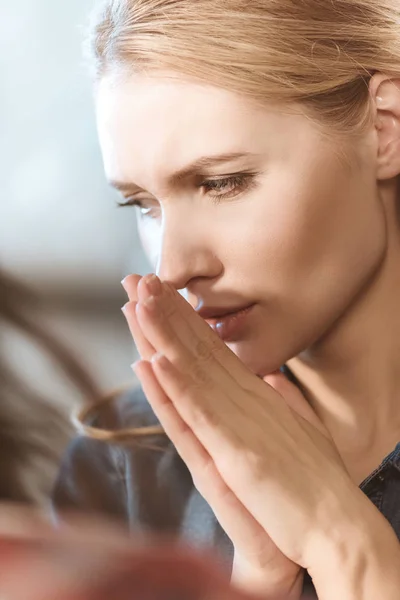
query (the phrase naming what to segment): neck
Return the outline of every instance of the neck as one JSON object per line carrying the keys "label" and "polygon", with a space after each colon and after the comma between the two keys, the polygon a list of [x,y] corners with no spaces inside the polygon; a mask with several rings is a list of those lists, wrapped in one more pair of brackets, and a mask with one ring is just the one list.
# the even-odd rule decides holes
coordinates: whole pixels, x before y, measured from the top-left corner
{"label": "neck", "polygon": [[388,215],[388,250],[377,272],[353,304],[323,339],[300,355],[288,362],[289,367],[297,379],[306,397],[330,432],[353,480],[359,484],[400,441],[400,237],[398,231],[398,215]]}

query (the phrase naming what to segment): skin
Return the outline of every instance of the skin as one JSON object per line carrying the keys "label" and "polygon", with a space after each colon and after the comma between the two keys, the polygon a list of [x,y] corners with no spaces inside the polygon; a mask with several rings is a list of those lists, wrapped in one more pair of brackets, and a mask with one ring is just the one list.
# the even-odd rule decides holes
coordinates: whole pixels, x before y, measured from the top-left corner
{"label": "skin", "polygon": [[[122,282],[131,301],[122,308],[142,359],[134,367],[148,400],[178,452],[188,467],[197,488],[212,508],[220,523],[234,544],[235,550],[232,578],[237,584],[253,593],[258,591],[267,600],[282,596],[286,600],[298,598],[302,589],[303,573],[296,561],[283,554],[265,529],[246,506],[223,477],[207,443],[201,440],[201,422],[196,424],[178,405],[187,406],[195,401],[197,411],[204,407],[207,421],[213,413],[212,426],[209,431],[217,442],[217,455],[226,464],[231,465],[227,472],[239,473],[237,468],[240,463],[251,473],[244,458],[253,455],[248,441],[238,447],[234,440],[238,432],[245,431],[253,438],[253,429],[260,430],[260,414],[253,413],[251,403],[254,399],[240,398],[246,407],[247,424],[243,420],[243,414],[240,410],[239,419],[235,419],[236,408],[227,406],[224,391],[220,402],[221,390],[209,389],[207,372],[216,372],[215,380],[219,380],[218,365],[205,365],[205,361],[215,356],[222,359],[227,373],[237,373],[238,377],[228,392],[228,397],[239,399],[242,376],[247,390],[249,375],[258,396],[260,380],[254,376],[202,321],[185,301],[176,294],[171,296],[171,286],[167,288],[168,294],[160,294],[160,284],[150,278],[131,275]],[[280,374],[273,374],[263,379],[269,386],[261,383],[262,393],[271,393],[271,385],[279,394],[279,405],[283,397],[293,410],[321,434],[329,440],[329,435],[297,388]],[[202,386],[194,385],[194,398],[189,397],[179,385],[190,389],[190,385],[181,381],[172,388],[163,386],[154,369],[155,365],[156,348],[170,356],[173,360],[180,357],[182,363],[177,365],[183,373],[201,374]],[[158,287],[158,307],[148,320],[146,303]],[[238,477],[239,488],[254,491],[258,486],[256,481],[250,482]],[[193,365],[192,349],[202,349],[199,364]],[[226,433],[231,427],[237,431],[232,440],[226,439]],[[184,347],[179,348],[179,337],[170,333],[181,331]],[[264,489],[258,497],[262,504],[262,513],[265,509]],[[263,394],[262,402],[270,416],[272,412]],[[270,428],[267,422],[261,425],[262,435]],[[269,463],[274,463],[273,453],[264,449],[269,455]],[[203,404],[202,400],[208,397],[211,403]],[[168,318],[159,318],[167,312]],[[223,425],[223,432],[216,424]],[[279,455],[283,448],[279,443]],[[334,450],[333,457],[339,459]],[[234,416],[233,423],[228,417]]]}
{"label": "skin", "polygon": [[[235,546],[235,563],[239,565],[239,583],[252,591],[259,591],[266,600],[281,598],[299,599],[301,594],[300,566],[306,568],[312,576],[319,600],[353,599],[370,600],[378,596],[390,600],[398,598],[400,549],[396,534],[385,518],[351,480],[327,431],[315,422],[316,416],[298,389],[280,375],[267,376],[264,381],[254,375],[221,341],[170,285],[153,276],[137,280],[129,276],[124,284],[130,296],[138,300],[128,302],[123,309],[136,342],[142,353],[142,341],[147,340],[143,353],[152,352],[151,360],[139,360],[134,366],[151,406],[191,473],[196,486],[214,511]],[[298,576],[293,571],[293,565],[298,565]]]}
{"label": "skin", "polygon": [[[374,76],[370,89],[375,121],[357,142],[337,140],[297,110],[279,111],[273,106],[258,107],[232,93],[161,74],[103,79],[98,88],[97,111],[100,138],[107,177],[118,184],[128,202],[139,200],[142,206],[139,228],[143,244],[161,280],[170,282],[170,288],[183,291],[191,305],[236,306],[256,303],[244,335],[228,346],[240,360],[233,372],[241,373],[239,363],[247,370],[239,384],[249,426],[248,450],[261,419],[253,396],[242,392],[258,384],[266,387],[265,406],[282,399],[310,426],[316,449],[309,448],[288,413],[277,415],[306,464],[324,464],[323,476],[316,468],[297,490],[285,489],[287,497],[296,498],[305,515],[318,497],[313,514],[328,503],[321,481],[325,476],[328,489],[334,480],[339,504],[334,522],[349,527],[360,513],[363,527],[370,522],[371,544],[362,545],[355,526],[353,553],[362,555],[366,548],[390,548],[397,562],[397,542],[382,520],[367,507],[357,485],[398,441],[400,430],[393,392],[400,390],[398,344],[399,320],[396,309],[399,290],[400,237],[396,208],[399,162],[399,89],[383,76]],[[139,309],[127,311],[135,340],[147,345],[146,351],[162,351],[177,369],[167,380],[155,363],[137,370],[143,386],[156,413],[167,401],[173,404],[177,421],[182,418],[202,447],[214,459],[211,438],[177,405],[187,367],[184,358],[177,358],[178,339],[166,343],[167,320],[146,319],[136,280],[129,297],[139,303]],[[225,445],[227,471],[216,465],[223,482],[269,535],[280,552],[294,563],[308,567],[323,582],[324,565],[317,567],[318,553],[296,547],[298,540],[316,539],[303,529],[294,540],[281,539],[267,517],[280,514],[285,494],[279,494],[265,515],[258,511],[272,491],[259,484],[260,472],[251,480],[252,462],[246,465],[241,484],[235,477],[235,445],[227,438]],[[260,453],[287,465],[274,475],[284,487],[299,472],[289,445],[276,433],[270,436],[272,445]],[[269,375],[285,362],[289,363],[305,396],[293,406],[294,391],[285,389],[279,394],[254,375],[279,388]],[[243,152],[247,156],[199,171],[189,177],[170,178],[200,157]],[[254,175],[217,203],[209,181],[245,172]],[[225,396],[236,397],[220,375],[214,382],[214,424]],[[250,522],[238,545],[231,530],[233,520],[225,528],[243,555],[251,548]],[[231,432],[243,431],[245,422],[235,422],[228,404],[224,411]],[[281,561],[278,571],[295,576],[276,551],[272,561]],[[310,529],[329,530],[324,518]],[[193,328],[200,318],[192,311],[187,318]],[[166,429],[179,449],[179,432]],[[347,586],[352,574],[342,590],[350,596],[358,591]],[[335,550],[326,549],[345,572]],[[372,560],[370,578],[381,569]],[[189,398],[199,407],[203,396]],[[288,522],[293,515],[284,513],[281,522]],[[373,539],[375,529],[382,534],[382,540]],[[342,514],[344,498],[350,510]],[[251,488],[251,498],[242,495]],[[329,598],[329,589],[319,596]],[[185,325],[177,322],[175,332]],[[207,415],[211,406],[202,406]],[[268,417],[263,430],[268,433]],[[371,594],[375,586],[368,580]]]}
{"label": "skin", "polygon": [[[257,309],[246,336],[229,347],[257,374],[264,376],[315,342],[330,328],[377,270],[383,259],[385,248],[385,222],[377,195],[375,176],[368,161],[348,166],[340,159],[339,149],[302,115],[282,113],[273,107],[259,109],[229,92],[186,82],[138,75],[116,85],[104,80],[97,97],[97,111],[101,146],[108,179],[135,183],[143,192],[134,187],[125,195],[134,196],[154,212],[140,218],[139,229],[144,246],[160,278],[171,282],[178,289],[185,289],[190,303],[223,306],[257,303]],[[217,204],[197,185],[203,178],[224,176],[244,170],[258,173],[248,188]],[[168,185],[167,177],[201,157],[233,153],[244,152],[252,155],[202,172],[196,181],[184,180],[173,186]],[[365,153],[373,153],[373,139],[366,139]]]}
{"label": "skin", "polygon": [[[184,291],[191,305],[237,306],[256,301],[257,305],[244,338],[228,345],[253,372],[263,376],[288,362],[317,414],[327,426],[355,479],[360,482],[400,438],[400,421],[393,399],[400,386],[398,346],[400,327],[397,306],[399,289],[399,221],[395,210],[397,163],[399,97],[385,79],[374,78],[372,93],[381,100],[375,111],[377,119],[357,143],[336,139],[297,111],[277,111],[274,106],[258,107],[232,93],[160,74],[152,76],[133,75],[126,79],[109,76],[100,83],[97,95],[97,122],[107,178],[128,184],[123,195],[140,201],[145,209],[139,219],[139,232],[148,255],[158,275]],[[215,191],[198,187],[204,179],[227,176],[245,169],[259,174],[249,187],[215,205]],[[246,152],[255,156],[204,170],[199,175],[168,186],[168,177],[201,157],[233,152]],[[348,161],[342,160],[345,153],[353,157]]]}

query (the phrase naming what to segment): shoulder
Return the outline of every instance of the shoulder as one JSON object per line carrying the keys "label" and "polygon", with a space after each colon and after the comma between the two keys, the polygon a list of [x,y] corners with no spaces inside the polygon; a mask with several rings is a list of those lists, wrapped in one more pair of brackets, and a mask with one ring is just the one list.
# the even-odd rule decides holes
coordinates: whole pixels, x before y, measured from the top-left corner
{"label": "shoulder", "polygon": [[[154,442],[155,438],[163,446],[170,444],[168,438],[162,434],[141,437],[135,438],[134,431],[149,427],[159,426],[159,422],[150,405],[141,387],[139,386],[134,388],[129,388],[112,393],[102,401],[90,407],[83,419],[83,424],[91,429],[94,435],[86,434],[84,428],[74,437],[67,448],[62,465],[61,472],[64,467],[71,468],[78,463],[89,463],[92,467],[97,463],[101,463],[104,469],[105,456],[109,465],[121,471],[124,461],[123,456],[127,451],[132,451],[143,446],[149,441]],[[115,434],[126,432],[123,442]]]}
{"label": "shoulder", "polygon": [[102,432],[108,432],[110,439],[99,439],[80,433],[70,442],[62,459],[59,472],[52,494],[53,506],[57,509],[74,508],[82,510],[96,510],[119,516],[126,511],[127,479],[127,467],[134,455],[140,463],[148,462],[148,454],[155,454],[153,461],[163,454],[162,452],[150,452],[145,448],[155,446],[164,449],[173,446],[168,438],[162,434],[135,438],[127,433],[125,442],[112,441],[112,433],[114,432],[158,425],[158,421],[141,388],[139,387],[113,394],[109,399],[93,407],[86,416],[85,424]]}
{"label": "shoulder", "polygon": [[[157,442],[162,448],[172,444],[163,433],[146,436],[135,437],[134,432],[143,428],[160,426],[159,422],[150,405],[141,387],[140,386],[133,388],[128,388],[111,394],[101,402],[91,406],[83,420],[83,425],[89,427],[93,435],[84,433],[84,429],[78,433],[69,445],[62,464],[69,466],[78,461],[94,463],[100,462],[104,465],[104,456],[108,457],[107,461],[115,467],[121,469],[123,468],[123,455],[146,447],[148,442]],[[123,441],[117,434],[124,432]]]}

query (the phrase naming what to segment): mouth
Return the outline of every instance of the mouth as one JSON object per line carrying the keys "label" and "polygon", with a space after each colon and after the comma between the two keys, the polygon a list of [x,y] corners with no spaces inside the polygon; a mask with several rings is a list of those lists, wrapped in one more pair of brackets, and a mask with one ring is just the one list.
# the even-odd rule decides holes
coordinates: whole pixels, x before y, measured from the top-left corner
{"label": "mouth", "polygon": [[198,313],[216,332],[223,341],[234,341],[240,339],[242,336],[250,314],[255,306],[255,304],[248,305],[234,308],[216,308],[210,307],[199,310]]}

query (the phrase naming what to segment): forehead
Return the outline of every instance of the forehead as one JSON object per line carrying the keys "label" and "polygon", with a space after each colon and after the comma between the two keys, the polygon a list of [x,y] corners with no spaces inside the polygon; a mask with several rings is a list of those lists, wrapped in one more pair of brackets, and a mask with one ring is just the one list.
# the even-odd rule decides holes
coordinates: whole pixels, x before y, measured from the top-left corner
{"label": "forehead", "polygon": [[260,107],[237,94],[218,88],[187,81],[178,77],[135,74],[124,78],[105,78],[99,85],[96,101],[98,132],[107,176],[111,179],[135,181],[138,185],[145,188],[155,175],[161,179],[203,156],[236,153],[262,153],[272,140],[275,146],[284,145],[286,138],[305,134],[304,128],[310,127],[308,120],[298,114],[285,113],[273,106]]}

